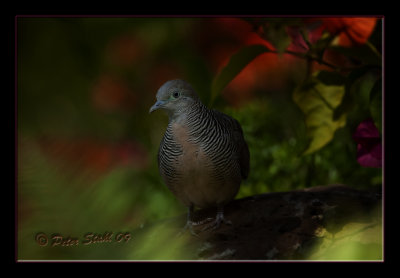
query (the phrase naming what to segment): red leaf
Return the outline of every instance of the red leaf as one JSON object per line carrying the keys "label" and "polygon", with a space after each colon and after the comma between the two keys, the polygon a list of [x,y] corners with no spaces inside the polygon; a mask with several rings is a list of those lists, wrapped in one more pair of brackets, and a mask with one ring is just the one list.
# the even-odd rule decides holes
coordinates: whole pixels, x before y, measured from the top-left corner
{"label": "red leaf", "polygon": [[339,45],[344,46],[351,46],[364,44],[368,39],[372,33],[376,24],[377,18],[359,18],[354,17],[350,18],[326,18],[322,19],[323,23],[326,28],[330,33],[339,35]]}

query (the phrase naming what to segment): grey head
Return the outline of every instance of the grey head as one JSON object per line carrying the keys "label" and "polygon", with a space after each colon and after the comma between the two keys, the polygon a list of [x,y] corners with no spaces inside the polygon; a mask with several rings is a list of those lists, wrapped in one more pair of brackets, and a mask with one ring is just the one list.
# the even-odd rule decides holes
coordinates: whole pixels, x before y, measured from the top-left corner
{"label": "grey head", "polygon": [[156,95],[157,102],[150,108],[149,113],[150,113],[158,109],[161,109],[166,111],[170,118],[173,117],[178,116],[186,111],[195,103],[200,102],[199,97],[189,83],[179,79],[168,81],[161,86],[158,91]]}

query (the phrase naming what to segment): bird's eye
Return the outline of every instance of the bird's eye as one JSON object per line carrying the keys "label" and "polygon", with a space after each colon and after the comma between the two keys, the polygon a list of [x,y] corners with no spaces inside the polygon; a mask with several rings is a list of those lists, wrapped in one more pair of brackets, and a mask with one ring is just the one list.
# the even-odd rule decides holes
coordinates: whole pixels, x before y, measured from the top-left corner
{"label": "bird's eye", "polygon": [[180,96],[180,92],[178,91],[176,91],[172,93],[172,97],[175,98],[179,98]]}

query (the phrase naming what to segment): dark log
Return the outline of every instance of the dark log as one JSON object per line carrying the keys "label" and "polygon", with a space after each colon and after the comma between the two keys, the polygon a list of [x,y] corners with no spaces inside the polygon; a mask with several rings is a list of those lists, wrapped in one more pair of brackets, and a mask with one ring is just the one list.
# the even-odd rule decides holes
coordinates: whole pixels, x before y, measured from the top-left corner
{"label": "dark log", "polygon": [[[216,230],[201,231],[202,226],[197,226],[193,229],[198,233],[198,237],[191,235],[188,231],[182,236],[178,236],[180,229],[184,226],[186,219],[185,215],[151,224],[133,232],[132,236],[133,258],[141,260],[299,260],[324,260],[328,259],[341,260],[382,260],[382,199],[381,188],[367,191],[358,190],[342,185],[329,185],[288,192],[262,194],[232,201],[225,208],[225,217],[233,223],[232,225],[223,224]],[[196,218],[200,220],[209,217],[215,217],[216,208],[196,211]],[[358,248],[355,256],[352,251],[342,248]]]}

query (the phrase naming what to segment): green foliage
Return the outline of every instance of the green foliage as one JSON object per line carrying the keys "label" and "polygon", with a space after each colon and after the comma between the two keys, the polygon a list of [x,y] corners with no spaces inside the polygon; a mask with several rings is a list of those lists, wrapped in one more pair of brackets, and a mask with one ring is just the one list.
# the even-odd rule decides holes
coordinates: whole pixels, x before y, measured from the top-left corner
{"label": "green foliage", "polygon": [[263,31],[264,37],[274,45],[278,53],[283,53],[290,44],[291,42],[290,38],[287,33],[286,30],[286,26],[287,22],[281,20],[279,21],[273,20],[269,20],[267,25],[264,26]]}
{"label": "green foliage", "polygon": [[[344,126],[346,122],[346,118],[344,113],[337,121],[333,121],[333,114],[334,110],[341,102],[344,92],[344,85],[336,85],[342,80],[333,78],[328,78],[328,74],[319,74],[317,78],[311,77],[310,80],[305,81],[299,88],[294,91],[293,96],[294,102],[298,105],[305,115],[305,122],[307,129],[307,135],[310,139],[310,144],[304,152],[304,154],[310,154],[321,148],[331,141],[337,129]],[[325,80],[325,84],[320,79]]]}
{"label": "green foliage", "polygon": [[345,87],[345,94],[341,102],[334,112],[333,119],[336,120],[342,116],[342,114],[347,113],[352,110],[354,110],[357,106],[357,99],[360,100],[363,96],[361,95],[366,93],[360,90],[360,83],[368,83],[370,77],[369,73],[374,71],[375,67],[376,66],[366,65],[353,69],[347,76],[344,81]]}
{"label": "green foliage", "polygon": [[330,46],[329,49],[331,49],[355,60],[365,65],[370,65],[380,67],[382,66],[382,56],[378,51],[372,44],[367,42],[361,46],[354,47],[348,48],[350,47],[334,46]]}
{"label": "green foliage", "polygon": [[[373,71],[378,77],[381,73],[382,57],[378,50],[369,42],[357,47],[330,46],[334,36],[322,36],[318,41],[311,45],[303,30],[302,36],[309,48],[308,53],[298,53],[288,50],[290,54],[308,59],[308,63],[314,59],[322,63],[323,52],[328,49],[342,54],[348,58],[354,60],[362,65],[353,68],[347,77],[339,72],[342,68],[337,66],[336,71],[321,71],[308,76],[293,92],[293,99],[304,113],[307,129],[307,135],[310,139],[309,145],[303,154],[310,154],[320,149],[332,140],[336,130],[346,125],[346,113],[356,108],[355,98],[364,91],[362,86],[355,89],[353,85]],[[264,38],[271,41],[278,49],[278,53],[283,53],[291,42],[285,30],[286,26],[298,26],[300,22],[294,21],[282,22],[280,19],[257,22],[264,28]],[[230,62],[223,68],[222,74],[216,78],[224,81],[218,83],[218,90],[216,90],[213,82],[212,99],[214,99],[217,92],[222,90],[240,71],[240,67],[244,67],[257,56],[257,52],[249,59],[240,59],[240,63],[236,61],[248,52],[253,53],[249,46],[241,50],[240,55],[232,56]],[[379,94],[382,84],[377,82],[371,93],[370,112],[365,117],[372,116],[379,129],[381,129],[381,99]],[[254,45],[255,50],[258,45]],[[359,88],[360,93],[356,92]]]}
{"label": "green foliage", "polygon": [[[261,98],[256,102],[252,102],[240,109],[225,108],[224,112],[236,118],[242,126],[250,151],[250,176],[242,185],[237,198],[270,192],[286,191],[327,184],[347,184],[362,189],[381,184],[382,173],[381,169],[362,168],[356,161],[356,146],[353,142],[350,130],[346,129],[340,129],[334,134],[334,139],[323,148],[309,155],[301,155],[308,146],[307,127],[303,121],[302,112],[296,109],[296,104],[290,101],[291,95],[272,98]],[[254,119],[268,119],[265,121],[258,121]]]}
{"label": "green foliage", "polygon": [[375,83],[370,93],[370,112],[376,126],[380,131],[382,135],[382,125],[383,121],[382,114],[382,80],[380,77]]}
{"label": "green foliage", "polygon": [[317,236],[322,239],[322,243],[311,251],[308,259],[313,260],[337,260],[341,261],[362,260],[383,260],[383,248],[382,227],[381,223],[368,224],[362,223],[349,223],[343,227],[340,232],[333,234],[328,232],[326,229],[318,231]]}

